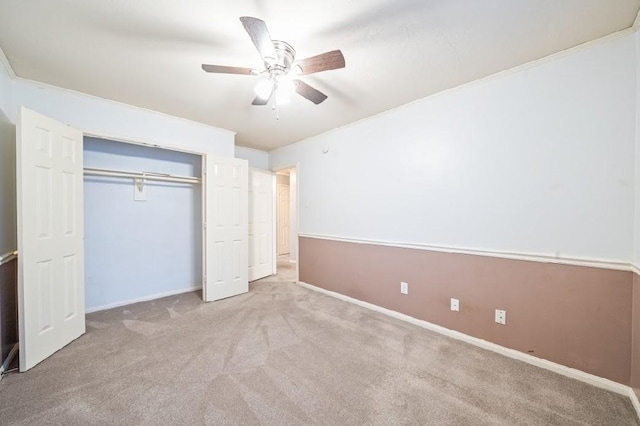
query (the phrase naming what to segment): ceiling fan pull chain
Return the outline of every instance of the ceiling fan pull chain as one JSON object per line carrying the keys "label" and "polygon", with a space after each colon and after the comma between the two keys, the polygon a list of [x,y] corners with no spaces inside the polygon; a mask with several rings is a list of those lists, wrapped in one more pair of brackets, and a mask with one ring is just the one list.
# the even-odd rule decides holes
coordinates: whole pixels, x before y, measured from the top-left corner
{"label": "ceiling fan pull chain", "polygon": [[277,99],[277,92],[276,87],[278,86],[274,86],[273,94],[272,99],[272,110],[275,110],[276,120],[279,120],[279,111]]}

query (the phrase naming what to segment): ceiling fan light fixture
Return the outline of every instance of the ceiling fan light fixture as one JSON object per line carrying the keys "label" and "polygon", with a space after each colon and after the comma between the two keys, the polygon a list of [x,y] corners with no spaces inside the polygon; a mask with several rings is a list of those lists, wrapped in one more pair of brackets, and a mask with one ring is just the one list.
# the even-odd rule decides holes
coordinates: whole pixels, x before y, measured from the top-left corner
{"label": "ceiling fan light fixture", "polygon": [[261,78],[257,83],[254,89],[257,96],[264,100],[268,99],[271,95],[273,88],[273,83],[270,79],[266,78]]}
{"label": "ceiling fan light fixture", "polygon": [[290,103],[291,99],[288,97],[280,97],[276,95],[275,98],[275,102],[278,106],[287,105]]}
{"label": "ceiling fan light fixture", "polygon": [[277,81],[276,85],[276,89],[277,99],[280,101],[284,101],[288,102],[291,97],[295,92],[295,84],[291,79],[286,76],[281,76]]}

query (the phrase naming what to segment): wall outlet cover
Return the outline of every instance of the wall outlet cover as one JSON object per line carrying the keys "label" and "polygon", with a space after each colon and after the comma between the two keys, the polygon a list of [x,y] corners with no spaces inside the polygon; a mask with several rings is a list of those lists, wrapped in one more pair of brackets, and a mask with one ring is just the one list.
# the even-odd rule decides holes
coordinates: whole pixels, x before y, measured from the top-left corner
{"label": "wall outlet cover", "polygon": [[408,294],[408,283],[406,282],[401,282],[400,285],[400,290],[402,294]]}
{"label": "wall outlet cover", "polygon": [[454,298],[451,298],[451,311],[459,311],[460,309],[459,304],[459,300]]}
{"label": "wall outlet cover", "polygon": [[504,310],[495,309],[495,322],[499,324],[506,325],[506,311]]}

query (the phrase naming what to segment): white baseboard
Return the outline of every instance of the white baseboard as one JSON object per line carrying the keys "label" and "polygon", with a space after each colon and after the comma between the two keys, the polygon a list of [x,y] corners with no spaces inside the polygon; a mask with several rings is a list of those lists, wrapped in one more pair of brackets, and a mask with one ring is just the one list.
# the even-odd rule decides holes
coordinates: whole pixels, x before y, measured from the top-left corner
{"label": "white baseboard", "polygon": [[8,368],[12,361],[15,357],[18,351],[19,345],[18,343],[15,343],[8,355],[6,360],[4,361],[0,367],[0,379],[1,381],[4,372],[8,370]]}
{"label": "white baseboard", "polygon": [[131,299],[89,308],[85,310],[85,313],[91,313],[114,308],[129,305],[135,303],[153,300],[161,298],[194,291],[201,290],[203,286],[195,286],[162,293],[157,293],[152,295],[144,296],[139,298]]}
{"label": "white baseboard", "polygon": [[599,388],[605,389],[622,395],[631,397],[631,393],[635,398],[632,402],[640,418],[640,404],[632,389],[628,386],[550,361],[539,358],[474,337],[422,320],[366,302],[362,301],[299,281],[298,284],[304,287],[363,307],[418,326],[471,344],[526,363],[590,384]]}

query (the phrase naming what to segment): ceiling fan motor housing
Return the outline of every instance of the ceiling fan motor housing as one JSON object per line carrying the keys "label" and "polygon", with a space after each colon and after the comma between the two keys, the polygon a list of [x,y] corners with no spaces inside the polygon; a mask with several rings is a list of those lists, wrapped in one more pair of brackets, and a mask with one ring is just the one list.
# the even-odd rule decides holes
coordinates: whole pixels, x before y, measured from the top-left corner
{"label": "ceiling fan motor housing", "polygon": [[283,41],[275,40],[274,39],[273,44],[277,56],[272,63],[265,61],[265,66],[270,75],[282,75],[286,74],[290,71],[294,61],[296,52],[291,45]]}

